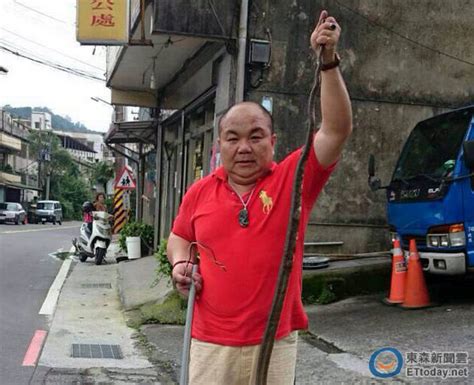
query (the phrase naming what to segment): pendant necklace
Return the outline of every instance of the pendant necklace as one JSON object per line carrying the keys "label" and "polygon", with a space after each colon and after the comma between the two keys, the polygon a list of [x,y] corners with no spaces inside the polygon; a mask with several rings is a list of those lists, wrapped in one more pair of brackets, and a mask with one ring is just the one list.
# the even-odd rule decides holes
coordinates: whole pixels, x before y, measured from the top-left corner
{"label": "pendant necklace", "polygon": [[250,201],[255,190],[256,186],[252,189],[247,200],[245,202],[243,199],[240,195],[230,183],[229,182],[229,186],[233,189],[235,193],[238,197],[241,202],[243,207],[239,212],[238,218],[239,222],[239,225],[244,228],[248,227],[249,223],[249,214],[247,208],[248,205]]}

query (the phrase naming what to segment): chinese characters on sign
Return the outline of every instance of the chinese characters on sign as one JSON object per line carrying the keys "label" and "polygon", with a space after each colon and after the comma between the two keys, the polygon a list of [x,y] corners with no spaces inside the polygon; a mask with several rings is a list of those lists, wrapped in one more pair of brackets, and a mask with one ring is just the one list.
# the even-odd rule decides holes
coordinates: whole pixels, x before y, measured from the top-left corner
{"label": "chinese characters on sign", "polygon": [[77,40],[82,44],[107,45],[116,45],[128,43],[129,33],[129,0],[77,0]]}
{"label": "chinese characters on sign", "polygon": [[91,16],[91,26],[97,25],[105,27],[111,27],[115,26],[113,11],[114,4],[114,0],[98,1],[100,0],[91,0],[91,8],[93,12]]}
{"label": "chinese characters on sign", "polygon": [[468,363],[469,364],[469,352],[443,351],[412,351],[406,352],[404,358],[398,349],[391,347],[387,347],[376,350],[371,356],[369,362],[369,368],[374,377],[385,378],[395,377],[399,374],[404,366],[406,377],[415,378],[439,378],[443,379],[454,378],[467,378],[469,375]]}
{"label": "chinese characters on sign", "polygon": [[469,373],[467,366],[469,360],[469,356],[468,352],[445,352],[435,351],[429,352],[425,351],[417,352],[413,351],[405,353],[406,373],[407,377],[415,377],[419,378],[430,377],[436,377],[444,379],[451,378],[464,378],[468,377]]}

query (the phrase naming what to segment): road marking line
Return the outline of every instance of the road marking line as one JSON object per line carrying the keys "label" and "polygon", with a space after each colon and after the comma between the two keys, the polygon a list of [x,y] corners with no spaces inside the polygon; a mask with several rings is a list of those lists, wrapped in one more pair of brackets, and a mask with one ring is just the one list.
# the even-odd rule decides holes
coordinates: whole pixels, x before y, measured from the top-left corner
{"label": "road marking line", "polygon": [[20,233],[33,232],[46,231],[57,230],[75,228],[80,227],[80,225],[76,225],[78,226],[70,226],[52,227],[50,229],[50,227],[43,229],[39,229],[23,230],[7,231],[0,233],[1,234],[7,234]]}
{"label": "road marking line", "polygon": [[63,284],[65,280],[71,264],[73,260],[69,259],[65,259],[53,283],[50,288],[43,304],[39,312],[40,315],[53,315],[59,295]]}
{"label": "road marking line", "polygon": [[42,348],[45,339],[47,335],[47,331],[41,330],[36,330],[32,338],[28,348],[24,357],[22,365],[25,366],[35,366]]}

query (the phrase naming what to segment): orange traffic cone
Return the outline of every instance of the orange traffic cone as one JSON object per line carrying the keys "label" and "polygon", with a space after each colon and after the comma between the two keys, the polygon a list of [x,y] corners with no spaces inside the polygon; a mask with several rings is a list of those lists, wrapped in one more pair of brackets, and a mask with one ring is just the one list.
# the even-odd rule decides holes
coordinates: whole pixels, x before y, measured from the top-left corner
{"label": "orange traffic cone", "polygon": [[391,285],[390,290],[389,297],[384,299],[383,302],[389,305],[398,304],[403,303],[405,296],[405,284],[407,271],[405,259],[402,252],[400,245],[400,241],[396,239],[394,242],[393,255],[392,260],[392,264]]}
{"label": "orange traffic cone", "polygon": [[408,309],[415,309],[429,307],[431,304],[423,272],[416,246],[415,239],[410,239],[410,256],[408,262],[408,267],[405,290],[405,297],[402,306],[400,307]]}

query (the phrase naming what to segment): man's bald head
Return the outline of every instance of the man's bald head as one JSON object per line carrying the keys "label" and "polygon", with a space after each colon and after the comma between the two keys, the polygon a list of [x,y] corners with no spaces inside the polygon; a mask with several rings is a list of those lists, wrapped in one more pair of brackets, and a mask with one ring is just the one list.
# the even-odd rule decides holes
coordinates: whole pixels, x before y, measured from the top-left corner
{"label": "man's bald head", "polygon": [[273,126],[273,118],[271,114],[260,104],[252,101],[245,101],[233,105],[227,109],[224,113],[220,118],[218,124],[218,134],[220,135],[222,128],[223,124],[224,124],[227,117],[238,110],[242,110],[243,114],[247,108],[252,111],[259,111],[265,118],[268,122],[268,127],[273,135],[274,131]]}

